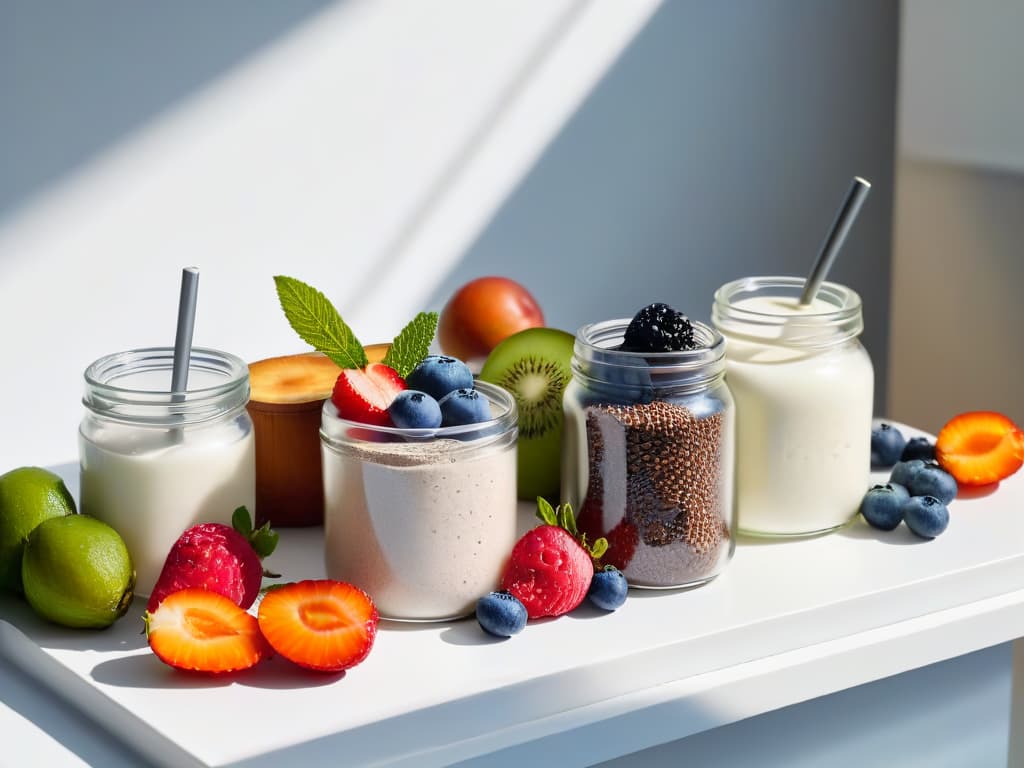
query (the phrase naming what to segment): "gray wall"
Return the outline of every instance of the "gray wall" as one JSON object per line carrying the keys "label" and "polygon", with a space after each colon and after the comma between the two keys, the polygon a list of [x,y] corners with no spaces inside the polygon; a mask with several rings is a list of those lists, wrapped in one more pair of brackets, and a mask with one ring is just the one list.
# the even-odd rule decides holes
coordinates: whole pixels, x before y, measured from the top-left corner
{"label": "gray wall", "polygon": [[628,316],[650,301],[665,301],[701,320],[709,317],[712,293],[721,283],[750,274],[805,274],[854,174],[871,179],[874,188],[830,278],[855,288],[865,300],[865,341],[876,367],[876,413],[884,413],[887,374],[894,138],[899,5],[886,1],[751,0],[718,3],[667,1],[539,161],[435,295],[438,306],[458,284],[478,274],[501,273],[517,277],[536,293],[550,324],[571,330],[596,319]]}

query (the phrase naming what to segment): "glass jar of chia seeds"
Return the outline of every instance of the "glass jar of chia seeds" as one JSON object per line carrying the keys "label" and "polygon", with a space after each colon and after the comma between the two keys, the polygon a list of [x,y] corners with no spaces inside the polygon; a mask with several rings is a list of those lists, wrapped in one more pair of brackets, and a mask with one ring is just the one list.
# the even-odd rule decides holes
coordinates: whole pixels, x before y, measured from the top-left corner
{"label": "glass jar of chia seeds", "polygon": [[693,328],[697,349],[674,352],[634,352],[621,349],[628,318],[585,325],[576,334],[572,365],[573,377],[562,400],[565,414],[562,472],[563,494],[577,512],[579,528],[591,539],[604,535],[610,546],[602,561],[620,568],[632,587],[669,588],[699,585],[715,577],[731,558],[734,548],[734,402],[724,380],[724,340],[716,330],[695,321]]}

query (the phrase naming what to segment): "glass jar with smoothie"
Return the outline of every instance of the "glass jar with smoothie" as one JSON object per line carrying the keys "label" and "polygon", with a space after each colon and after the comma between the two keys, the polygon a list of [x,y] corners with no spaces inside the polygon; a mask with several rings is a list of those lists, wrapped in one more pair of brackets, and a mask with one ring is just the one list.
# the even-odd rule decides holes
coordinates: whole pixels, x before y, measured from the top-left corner
{"label": "glass jar with smoothie", "polygon": [[254,445],[252,423],[245,407],[249,397],[248,367],[239,357],[211,349],[193,348],[186,392],[170,394],[174,354],[173,348],[149,348],[108,355],[96,361],[85,370],[85,414],[79,429],[81,511],[111,524],[125,540],[137,571],[137,595],[148,595],[155,584],[171,546],[185,529],[199,522],[219,522],[230,525],[233,511],[243,505],[254,512]]}
{"label": "glass jar with smoothie", "polygon": [[856,513],[869,482],[871,425],[873,405],[873,366],[858,338],[863,328],[861,301],[856,291],[825,281],[809,304],[799,304],[805,281],[797,277],[751,277],[728,283],[715,292],[712,321],[726,339],[726,373],[737,407],[737,484],[739,525],[741,532],[765,536],[800,536],[828,532],[848,522]]}
{"label": "glass jar with smoothie", "polygon": [[720,333],[701,323],[692,323],[692,349],[657,352],[626,351],[623,347],[629,320],[613,320],[586,325],[577,332],[572,363],[573,377],[564,394],[565,429],[563,435],[562,489],[578,513],[578,525],[591,540],[604,535],[610,546],[602,561],[620,568],[632,587],[667,588],[698,585],[716,577],[728,562],[734,550],[734,403],[724,380],[724,344]]}
{"label": "glass jar with smoothie", "polygon": [[517,539],[516,463],[517,410],[513,397],[501,387],[477,381],[474,388],[489,400],[492,418],[484,422],[433,429],[406,429],[390,426],[375,426],[343,419],[330,399],[323,404],[321,431],[324,491],[325,563],[328,577],[353,583],[371,595],[382,618],[410,621],[438,621],[470,615],[480,597],[497,587],[505,562]]}

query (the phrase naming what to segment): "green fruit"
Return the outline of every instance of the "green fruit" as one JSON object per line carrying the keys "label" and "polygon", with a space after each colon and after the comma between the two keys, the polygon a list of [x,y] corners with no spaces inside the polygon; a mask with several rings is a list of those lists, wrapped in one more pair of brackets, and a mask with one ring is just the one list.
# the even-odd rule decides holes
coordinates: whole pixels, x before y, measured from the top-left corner
{"label": "green fruit", "polygon": [[26,598],[37,614],[46,619],[65,626],[79,628],[102,628],[110,625],[127,611],[133,596],[135,574],[126,545],[118,533],[109,525],[89,516],[77,514],[46,520],[33,530],[25,544],[21,574]]}
{"label": "green fruit", "polygon": [[22,555],[25,541],[33,529],[44,520],[74,514],[76,510],[74,499],[59,476],[47,470],[37,467],[21,467],[0,476],[0,590],[22,593],[21,570]]}
{"label": "green fruit", "polygon": [[517,452],[517,490],[519,498],[533,501],[540,495],[558,504],[560,499],[561,442],[564,418],[561,398],[570,379],[574,339],[571,334],[552,328],[530,328],[509,336],[493,349],[481,370],[480,379],[500,385],[511,392],[516,400],[519,412]]}

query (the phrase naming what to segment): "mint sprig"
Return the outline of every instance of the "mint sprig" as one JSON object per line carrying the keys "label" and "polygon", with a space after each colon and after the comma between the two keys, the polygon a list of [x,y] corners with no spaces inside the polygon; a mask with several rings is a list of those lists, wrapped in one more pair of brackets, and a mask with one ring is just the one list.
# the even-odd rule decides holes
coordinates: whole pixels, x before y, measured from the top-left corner
{"label": "mint sprig", "polygon": [[322,352],[342,369],[362,369],[369,363],[364,348],[333,305],[320,291],[294,278],[275,275],[274,279],[282,309],[289,323],[301,338],[317,350]]}
{"label": "mint sprig", "polygon": [[427,355],[437,327],[438,317],[437,312],[421,312],[411,321],[407,324],[393,341],[382,362],[396,371],[404,380],[412,371]]}

